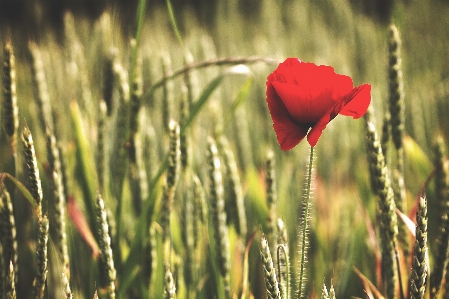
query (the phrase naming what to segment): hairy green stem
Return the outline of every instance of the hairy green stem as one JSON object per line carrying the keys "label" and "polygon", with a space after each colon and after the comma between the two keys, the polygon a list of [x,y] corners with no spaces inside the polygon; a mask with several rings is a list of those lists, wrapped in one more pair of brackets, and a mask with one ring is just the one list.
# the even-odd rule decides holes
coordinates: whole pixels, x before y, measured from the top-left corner
{"label": "hairy green stem", "polygon": [[301,257],[300,261],[299,282],[298,288],[299,294],[298,298],[304,298],[304,293],[303,295],[305,284],[305,272],[307,248],[307,240],[308,222],[310,210],[309,212],[311,193],[312,177],[313,167],[314,151],[314,147],[311,147],[309,161],[307,177],[307,182],[305,199],[303,219],[303,223],[300,242],[300,251]]}

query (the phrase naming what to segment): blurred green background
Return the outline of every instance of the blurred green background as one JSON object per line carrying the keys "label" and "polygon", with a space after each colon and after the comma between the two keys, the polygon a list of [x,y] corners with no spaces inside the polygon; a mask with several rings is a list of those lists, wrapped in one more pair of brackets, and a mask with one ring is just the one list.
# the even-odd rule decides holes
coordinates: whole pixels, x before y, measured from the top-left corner
{"label": "blurred green background", "polygon": [[[366,83],[372,84],[372,106],[378,130],[381,126],[388,98],[387,26],[394,21],[401,34],[406,110],[405,132],[410,136],[410,146],[406,153],[406,183],[409,210],[421,186],[431,171],[432,143],[438,130],[448,137],[449,128],[449,4],[445,1],[409,1],[283,0],[180,1],[172,1],[184,45],[194,62],[220,57],[263,56],[283,61],[287,57],[297,57],[304,61],[333,66],[337,73],[351,75],[355,85]],[[129,67],[130,47],[129,40],[135,34],[137,1],[8,1],[0,0],[0,37],[3,42],[10,34],[16,52],[19,108],[21,128],[25,120],[35,133],[38,157],[45,164],[45,139],[39,130],[29,71],[28,41],[35,41],[41,48],[47,80],[61,142],[70,157],[73,152],[73,134],[69,119],[69,101],[77,98],[85,114],[88,139],[95,145],[97,110],[88,107],[97,107],[102,94],[104,56],[111,46],[119,48],[119,59],[125,67]],[[375,283],[374,249],[368,239],[364,209],[368,211],[371,221],[375,222],[375,198],[370,191],[364,140],[363,121],[337,117],[324,132],[317,147],[315,194],[310,234],[309,293],[319,294],[323,279],[328,284],[332,278],[338,298],[365,297],[362,285],[352,270],[354,265]],[[229,119],[227,113],[243,81],[240,77],[226,79],[196,122],[197,132],[192,136],[194,167],[206,184],[204,165],[205,137],[213,132],[217,122],[223,122],[224,133],[228,138],[236,155],[242,181],[250,226],[247,230],[252,231],[266,218],[263,176],[266,151],[273,148],[275,154],[279,203],[278,214],[287,224],[292,249],[294,253],[308,150],[308,144],[304,142],[288,153],[279,149],[265,101],[265,80],[276,66],[259,63],[249,66],[255,79],[250,93],[241,107]],[[140,46],[143,63],[144,92],[163,76],[160,59],[169,57],[173,71],[185,65],[184,50],[175,36],[164,1],[148,1]],[[144,107],[157,135],[156,155],[160,158],[164,156],[167,140],[161,122],[162,96],[159,89],[151,99],[145,99]],[[71,32],[75,34],[82,48],[77,48],[76,61],[84,69],[91,102],[82,102],[82,92],[77,89],[75,80],[67,76],[67,54],[74,40]],[[196,96],[224,68],[213,66],[192,72],[197,79]],[[251,276],[253,292],[258,299],[263,291],[260,276]],[[0,162],[6,172],[10,166],[7,150],[3,147]],[[259,260],[257,248],[253,245],[250,264],[256,270]],[[430,215],[436,215],[436,203],[429,188]],[[74,275],[74,290],[84,289],[81,277]],[[179,79],[174,79],[174,98],[180,98]],[[73,12],[73,23],[69,24],[63,19],[66,11]],[[430,236],[436,228],[436,217],[430,217]],[[133,224],[125,225],[125,230],[131,233]],[[6,146],[6,136],[2,133],[2,144]],[[132,214],[128,213],[127,221],[132,222]]]}

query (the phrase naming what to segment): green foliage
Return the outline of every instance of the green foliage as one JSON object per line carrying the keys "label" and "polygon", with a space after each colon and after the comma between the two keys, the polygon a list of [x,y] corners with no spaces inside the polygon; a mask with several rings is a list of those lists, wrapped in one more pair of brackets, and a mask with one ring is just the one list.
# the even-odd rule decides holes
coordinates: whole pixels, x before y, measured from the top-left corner
{"label": "green foliage", "polygon": [[[385,246],[385,232],[396,235],[395,214],[389,179],[399,167],[404,213],[413,220],[417,199],[426,190],[428,209],[427,235],[421,202],[420,239],[415,242],[414,273],[407,259],[398,265],[404,282],[413,277],[416,297],[425,293],[423,264],[435,270],[441,191],[445,179],[439,179],[436,186],[424,182],[432,177],[431,143],[437,130],[447,140],[448,83],[446,58],[449,53],[444,40],[447,35],[449,6],[439,2],[427,5],[412,0],[406,8],[398,3],[393,11],[402,39],[402,75],[396,72],[394,60],[388,61],[387,28],[353,9],[347,1],[261,1],[251,13],[244,0],[216,1],[211,14],[209,5],[194,10],[169,0],[160,4],[139,0],[134,27],[122,22],[119,11],[110,7],[97,21],[66,13],[63,30],[55,30],[42,23],[34,42],[24,38],[23,28],[0,29],[0,39],[5,45],[1,122],[7,134],[0,134],[1,231],[0,298],[30,298],[35,271],[24,271],[41,263],[35,253],[46,242],[40,215],[49,215],[48,274],[45,286],[49,297],[64,292],[67,298],[111,297],[124,298],[265,298],[267,285],[273,297],[343,298],[387,294],[383,285],[397,274],[395,269],[386,270],[385,251],[397,250],[395,244]],[[315,151],[316,176],[306,176],[307,146],[303,143],[290,152],[280,152],[265,103],[265,78],[279,62],[294,55],[302,60],[334,66],[337,72],[351,75],[356,85],[366,82],[372,84],[372,118],[380,124],[384,118],[383,136],[368,160],[376,162],[374,186],[382,186],[382,191],[370,191],[370,166],[367,162],[362,122],[338,117],[326,128]],[[214,159],[214,166],[220,164],[226,196],[213,203],[214,191],[208,174],[208,136],[227,141]],[[173,175],[173,145],[162,113],[166,104],[172,105],[166,118],[178,122],[181,145],[188,154],[181,171]],[[20,119],[20,133],[26,125],[33,134],[34,150],[11,149],[13,133]],[[40,173],[42,191],[28,185],[25,162]],[[163,182],[179,176],[179,183],[168,199]],[[313,204],[307,211],[308,222],[300,219],[305,191]],[[389,93],[399,95],[401,101],[387,113]],[[388,296],[399,296],[398,282],[389,283]],[[171,85],[170,103],[164,100],[164,85]],[[107,262],[97,255],[97,243],[108,256]],[[384,216],[376,217],[379,193]],[[62,226],[53,217],[66,214],[67,222]],[[55,213],[52,203],[56,192],[58,208],[67,211]],[[106,291],[100,276],[109,271]],[[15,71],[8,52],[14,45]],[[269,159],[276,162],[266,166],[266,152],[273,152]],[[165,72],[160,59],[171,61]],[[66,250],[59,246],[66,233]],[[444,165],[447,158],[442,153],[438,163]],[[98,191],[104,198],[96,207]],[[394,148],[404,149],[397,157]],[[63,231],[51,234],[58,225]],[[425,16],[434,15],[438,23]],[[105,263],[115,269],[104,270]],[[322,280],[331,281],[328,289]],[[395,137],[395,147],[388,145]],[[268,234],[262,238],[260,228]],[[301,281],[306,271],[307,282]]]}

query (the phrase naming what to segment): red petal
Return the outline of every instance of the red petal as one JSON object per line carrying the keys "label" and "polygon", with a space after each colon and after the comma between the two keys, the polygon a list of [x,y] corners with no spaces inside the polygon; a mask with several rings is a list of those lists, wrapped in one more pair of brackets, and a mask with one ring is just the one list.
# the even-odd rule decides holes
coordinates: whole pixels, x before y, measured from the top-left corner
{"label": "red petal", "polygon": [[352,79],[348,76],[339,74],[334,74],[333,78],[332,79],[332,96],[335,102],[339,102],[344,101],[345,97],[353,90],[353,83]]}
{"label": "red petal", "polygon": [[272,73],[268,76],[267,81],[267,82],[271,82],[275,81],[285,83],[293,83],[295,82],[294,73],[292,70],[293,69],[302,63],[301,61],[295,58],[287,58],[283,63],[279,64],[278,68]]}
{"label": "red petal", "polygon": [[271,82],[277,94],[285,106],[288,112],[295,122],[299,124],[311,124],[315,123],[335,104],[332,99],[332,95],[329,90],[321,90],[318,86],[308,85],[297,85],[275,82]]}
{"label": "red petal", "polygon": [[274,126],[278,141],[282,150],[287,151],[293,148],[302,141],[307,134],[308,128],[307,129],[303,127],[296,126],[293,128],[283,123],[275,123]]}
{"label": "red petal", "polygon": [[347,116],[353,116],[353,118],[358,118],[364,115],[366,112],[370,103],[371,96],[370,95],[371,86],[368,83],[353,89],[349,94],[343,97],[341,102],[336,103],[333,108],[328,111],[322,117],[318,122],[312,126],[312,128],[307,137],[309,144],[313,147],[315,146],[319,138],[329,122],[339,114]]}
{"label": "red petal", "polygon": [[314,147],[318,141],[321,135],[323,130],[325,129],[327,125],[327,124],[336,116],[332,117],[331,113],[333,110],[332,108],[329,112],[324,115],[323,116],[316,124],[315,123],[307,136],[307,139],[311,147]]}
{"label": "red petal", "polygon": [[306,135],[309,127],[303,127],[294,123],[287,109],[271,84],[267,81],[267,94],[266,92],[268,106],[273,122],[273,126],[277,136],[278,141],[282,150],[289,150],[296,146]]}
{"label": "red petal", "polygon": [[346,116],[352,116],[354,119],[359,118],[365,114],[370,104],[371,98],[371,85],[367,84],[360,85],[361,86],[354,88],[352,92],[347,96],[347,103],[339,113]]}

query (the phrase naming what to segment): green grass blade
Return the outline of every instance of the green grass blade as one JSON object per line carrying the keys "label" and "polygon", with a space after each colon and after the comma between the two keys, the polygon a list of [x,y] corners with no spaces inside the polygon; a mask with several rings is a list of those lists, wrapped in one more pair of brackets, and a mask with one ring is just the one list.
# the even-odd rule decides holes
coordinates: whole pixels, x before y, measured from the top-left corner
{"label": "green grass blade", "polygon": [[430,159],[421,147],[409,136],[405,134],[404,139],[404,144],[405,154],[410,162],[410,166],[414,173],[421,174],[425,179],[433,169],[433,165]]}
{"label": "green grass blade", "polygon": [[[134,74],[134,69],[136,65],[137,61],[137,57],[139,46],[142,30],[143,25],[145,17],[146,8],[146,4],[147,0],[139,0],[137,11],[137,24],[135,36],[136,45],[133,49],[132,57],[131,61],[130,72],[129,72],[131,75]],[[130,76],[130,80],[132,80],[132,76]]]}
{"label": "green grass blade", "polygon": [[37,204],[30,191],[26,188],[24,184],[20,182],[17,178],[8,173],[1,173],[1,177],[0,181],[3,183],[5,179],[6,178],[12,182],[13,184],[17,189],[30,203],[32,207],[36,210],[37,206]]}
{"label": "green grass blade", "polygon": [[[251,71],[244,65],[238,65],[228,69],[213,80],[209,84],[204,90],[199,99],[196,101],[194,106],[192,107],[189,115],[182,127],[180,129],[180,133],[183,134],[193,121],[204,105],[208,100],[213,92],[220,84],[223,79],[228,75],[235,75],[239,74],[248,76],[250,80],[252,77]],[[248,80],[246,80],[243,86],[240,90],[239,96],[244,96],[246,98],[245,92],[241,95],[242,90],[246,90],[248,84]],[[236,99],[239,100],[239,97]]]}
{"label": "green grass blade", "polygon": [[234,114],[237,109],[243,104],[248,97],[254,82],[254,75],[253,77],[252,75],[248,77],[239,90],[239,91],[237,95],[232,104],[231,108],[228,112],[224,124],[226,125],[231,118]]}
{"label": "green grass blade", "polygon": [[88,216],[88,221],[92,231],[96,231],[95,228],[96,227],[95,222],[96,218],[95,214],[96,182],[96,173],[94,161],[91,155],[92,151],[89,146],[88,141],[84,132],[80,109],[77,102],[73,101],[70,105],[71,112],[72,124],[74,131],[76,150],[76,161],[79,175],[81,180],[79,185],[82,189],[84,202]]}
{"label": "green grass blade", "polygon": [[181,34],[177,25],[176,19],[174,13],[173,7],[170,0],[166,0],[167,7],[170,19],[171,24],[173,28],[175,34],[181,47],[184,48],[184,45]]}

